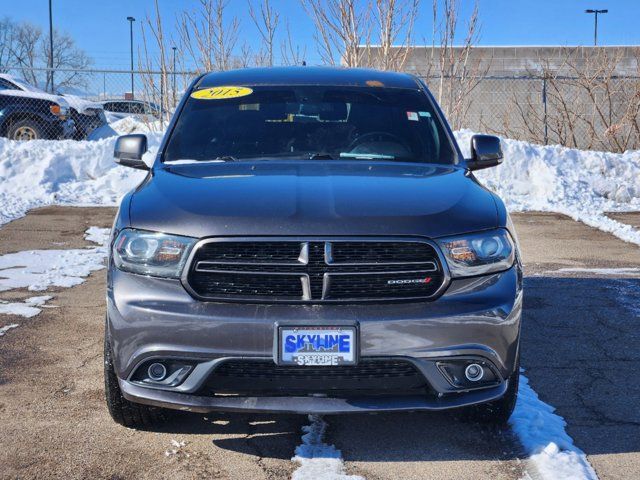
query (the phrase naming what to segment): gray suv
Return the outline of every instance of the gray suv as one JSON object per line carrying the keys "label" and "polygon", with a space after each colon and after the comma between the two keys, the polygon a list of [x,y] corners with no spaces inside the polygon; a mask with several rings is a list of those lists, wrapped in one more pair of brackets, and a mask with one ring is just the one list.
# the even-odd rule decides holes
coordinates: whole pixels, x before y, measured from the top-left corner
{"label": "gray suv", "polygon": [[182,100],[154,159],[149,159],[145,135],[124,135],[116,142],[115,155],[118,164],[149,171],[142,184],[124,197],[114,224],[109,262],[105,348],[106,400],[113,420],[128,426],[143,426],[162,418],[169,409],[199,412],[224,411],[283,412],[330,414],[360,412],[458,409],[464,418],[504,423],[514,409],[519,377],[519,341],[522,300],[522,272],[515,232],[503,202],[479,183],[472,171],[498,165],[503,159],[498,138],[478,134],[471,139],[471,158],[464,158],[439,107],[423,82],[412,75],[356,69],[292,67],[242,70],[205,74],[194,81]]}

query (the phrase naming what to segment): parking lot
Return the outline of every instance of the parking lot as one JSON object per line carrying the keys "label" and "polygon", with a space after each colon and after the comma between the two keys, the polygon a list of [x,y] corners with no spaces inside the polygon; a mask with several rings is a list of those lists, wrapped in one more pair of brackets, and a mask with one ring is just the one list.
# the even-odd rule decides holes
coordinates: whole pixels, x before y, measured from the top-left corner
{"label": "parking lot", "polygon": [[[155,431],[133,431],[117,425],[109,417],[103,400],[102,355],[105,284],[104,269],[89,276],[84,284],[68,289],[52,288],[45,293],[54,297],[40,314],[29,319],[0,314],[0,327],[18,322],[20,326],[0,337],[0,422],[3,446],[0,450],[0,478],[196,478],[253,479],[290,477],[299,465],[291,461],[308,419],[304,416],[224,415],[179,414]],[[514,215],[522,247],[525,266],[526,285],[522,343],[522,365],[533,389],[567,421],[566,430],[602,479],[640,479],[640,389],[634,372],[640,358],[640,271],[640,248],[558,214],[529,213]],[[341,450],[347,472],[371,479],[520,479],[527,473],[536,477],[514,433],[460,422],[448,414],[411,413],[327,417],[326,442]],[[46,207],[0,228],[0,255],[30,249],[62,249],[89,246],[82,235],[89,226],[110,227],[115,208]],[[35,295],[23,288],[0,293],[0,300],[18,301]],[[615,218],[631,225],[639,223],[637,214],[619,214]]]}

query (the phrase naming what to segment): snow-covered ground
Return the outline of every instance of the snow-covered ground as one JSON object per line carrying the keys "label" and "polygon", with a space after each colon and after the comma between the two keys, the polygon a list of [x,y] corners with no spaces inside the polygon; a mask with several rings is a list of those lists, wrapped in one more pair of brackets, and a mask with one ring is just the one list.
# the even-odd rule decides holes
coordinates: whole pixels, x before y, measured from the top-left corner
{"label": "snow-covered ground", "polygon": [[544,480],[597,480],[597,476],[583,452],[573,444],[573,440],[565,431],[566,423],[563,418],[554,413],[554,408],[542,401],[530,386],[527,378],[521,373],[516,407],[509,421],[512,429],[517,435],[526,451],[530,456],[530,461],[538,477]]}
{"label": "snow-covered ground", "polygon": [[[607,217],[604,212],[640,210],[640,151],[630,151],[620,154],[572,149],[556,145],[544,146],[503,138],[504,162],[501,166],[480,171],[476,175],[486,186],[500,195],[510,211],[545,211],[561,213],[590,226],[609,232],[626,241],[640,244],[640,232],[632,227]],[[470,140],[473,132],[464,130],[455,133],[465,156],[469,156]]]}
{"label": "snow-covered ground", "polygon": [[293,473],[292,480],[364,480],[363,477],[346,474],[340,450],[331,445],[324,443],[324,435],[328,424],[319,415],[309,415],[310,424],[303,427],[302,444],[296,447],[295,454],[292,460],[301,466]]}
{"label": "snow-covered ground", "polygon": [[[107,255],[107,243],[110,229],[91,227],[86,231],[85,238],[90,241],[96,243],[100,246],[82,249],[48,250],[31,250],[12,253],[0,256],[0,292],[21,288],[25,288],[30,291],[44,291],[53,286],[66,288],[78,285],[92,272],[104,268],[104,261]],[[28,318],[38,315],[43,308],[53,308],[47,302],[53,298],[51,295],[32,296],[21,302],[12,302],[0,300],[0,314],[10,314]],[[19,324],[11,324],[0,329],[0,336],[4,335],[9,329],[16,328]]]}
{"label": "snow-covered ground", "polygon": [[140,133],[159,132],[161,128],[159,121],[145,122],[138,118],[132,116],[119,119],[108,112],[105,113],[108,123],[92,131],[88,136],[88,140],[99,140],[121,135],[135,133]]}
{"label": "snow-covered ground", "polygon": [[[0,225],[21,217],[30,209],[52,204],[73,205],[116,205],[121,197],[139,183],[145,176],[144,172],[117,166],[113,159],[113,152],[116,136],[96,141],[52,141],[42,140],[27,142],[15,142],[0,137]],[[149,133],[149,155],[151,159],[158,148],[162,134]]]}
{"label": "snow-covered ground", "polygon": [[[43,296],[28,297],[24,302],[16,302],[0,301],[0,314],[9,314],[21,316],[28,318],[35,316],[41,312],[41,308],[37,308],[44,306],[45,302],[53,298],[52,296],[47,295]],[[1,269],[0,274],[2,274]]]}
{"label": "snow-covered ground", "polygon": [[108,237],[108,229],[92,227],[86,231],[86,239],[100,244],[99,247],[84,249],[64,249],[30,250],[7,254],[0,257],[0,292],[20,288],[26,288],[31,291],[43,291],[51,286],[68,288],[82,283],[84,278],[93,271],[103,268],[103,261],[107,253],[106,244]]}

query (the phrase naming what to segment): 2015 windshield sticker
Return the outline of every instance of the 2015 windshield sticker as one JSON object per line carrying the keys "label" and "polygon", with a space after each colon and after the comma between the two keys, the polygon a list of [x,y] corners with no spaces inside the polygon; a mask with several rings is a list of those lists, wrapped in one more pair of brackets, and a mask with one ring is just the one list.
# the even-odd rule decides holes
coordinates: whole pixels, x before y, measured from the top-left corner
{"label": "2015 windshield sticker", "polygon": [[250,87],[230,86],[218,86],[199,90],[192,93],[191,97],[196,99],[215,100],[231,99],[250,95],[254,92]]}

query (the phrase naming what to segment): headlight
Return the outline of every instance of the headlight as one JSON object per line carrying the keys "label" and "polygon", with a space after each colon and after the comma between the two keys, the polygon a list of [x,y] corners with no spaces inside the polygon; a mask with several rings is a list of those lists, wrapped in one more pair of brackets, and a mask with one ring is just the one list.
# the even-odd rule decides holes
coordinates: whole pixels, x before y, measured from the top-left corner
{"label": "headlight", "polygon": [[463,277],[486,274],[509,269],[513,264],[515,259],[514,244],[507,230],[501,229],[491,231],[439,239],[438,242],[446,258],[452,277]]}
{"label": "headlight", "polygon": [[123,229],[115,240],[113,248],[113,258],[115,266],[121,270],[139,274],[154,276],[176,278],[180,276],[190,250],[197,239],[152,232],[130,229]]}

